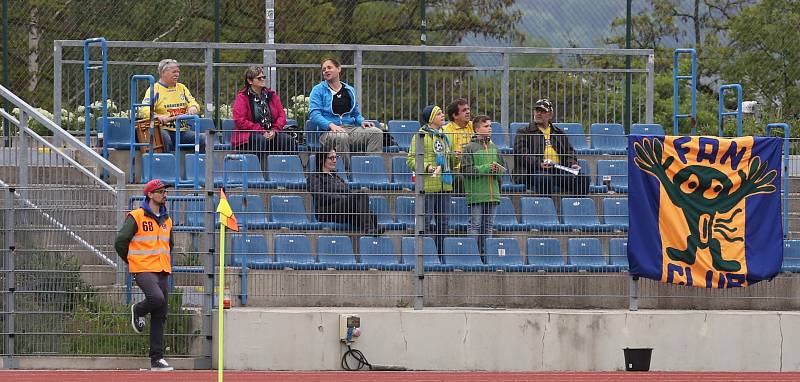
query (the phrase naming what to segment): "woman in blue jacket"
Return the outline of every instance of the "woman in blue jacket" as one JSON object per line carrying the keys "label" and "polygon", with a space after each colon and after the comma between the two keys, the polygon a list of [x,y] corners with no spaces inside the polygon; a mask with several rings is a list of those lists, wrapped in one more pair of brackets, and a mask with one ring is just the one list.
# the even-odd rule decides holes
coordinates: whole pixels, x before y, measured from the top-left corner
{"label": "woman in blue jacket", "polygon": [[366,153],[381,153],[383,149],[383,131],[372,123],[364,120],[359,109],[354,88],[340,80],[341,66],[337,59],[327,58],[321,62],[322,75],[324,79],[312,89],[309,98],[309,120],[321,134],[320,143],[332,147],[343,156],[345,166],[349,171],[349,154],[356,151],[361,151],[365,148]]}

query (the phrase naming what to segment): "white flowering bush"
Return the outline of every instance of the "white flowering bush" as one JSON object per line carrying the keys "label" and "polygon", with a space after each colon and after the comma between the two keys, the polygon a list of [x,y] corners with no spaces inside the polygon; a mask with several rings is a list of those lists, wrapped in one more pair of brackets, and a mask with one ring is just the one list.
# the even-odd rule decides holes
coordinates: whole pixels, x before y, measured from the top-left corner
{"label": "white flowering bush", "polygon": [[309,98],[304,95],[297,95],[290,98],[289,101],[288,106],[285,110],[287,119],[294,119],[297,121],[298,127],[303,128],[309,113]]}
{"label": "white flowering bush", "polygon": [[232,119],[232,108],[230,105],[226,104],[220,104],[218,110],[219,115],[220,119]]}

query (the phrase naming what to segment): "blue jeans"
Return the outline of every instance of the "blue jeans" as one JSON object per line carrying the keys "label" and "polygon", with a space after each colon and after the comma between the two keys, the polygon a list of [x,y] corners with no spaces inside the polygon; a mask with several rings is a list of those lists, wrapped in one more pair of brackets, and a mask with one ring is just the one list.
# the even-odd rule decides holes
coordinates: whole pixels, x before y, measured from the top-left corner
{"label": "blue jeans", "polygon": [[485,251],[484,247],[486,238],[492,238],[493,226],[498,203],[476,203],[470,205],[471,220],[468,229],[468,234],[475,236],[477,241],[479,250],[482,255]]}
{"label": "blue jeans", "polygon": [[[425,230],[427,234],[432,234],[439,253],[443,254],[443,243],[445,238],[449,231],[449,219],[451,196],[449,193],[427,193],[424,195],[425,209]],[[432,223],[435,218],[435,225]]]}
{"label": "blue jeans", "polygon": [[[175,150],[175,146],[173,143],[173,139],[175,135],[175,131],[169,131],[162,128],[161,131],[162,140],[164,145],[165,152],[172,152]],[[181,144],[195,144],[195,132],[191,130],[187,130],[179,132],[179,139]],[[201,134],[199,139],[200,149],[199,147],[200,153],[204,153],[206,144],[205,139],[205,135]],[[184,150],[185,149],[189,148],[184,146]],[[188,150],[193,152],[193,149]]]}

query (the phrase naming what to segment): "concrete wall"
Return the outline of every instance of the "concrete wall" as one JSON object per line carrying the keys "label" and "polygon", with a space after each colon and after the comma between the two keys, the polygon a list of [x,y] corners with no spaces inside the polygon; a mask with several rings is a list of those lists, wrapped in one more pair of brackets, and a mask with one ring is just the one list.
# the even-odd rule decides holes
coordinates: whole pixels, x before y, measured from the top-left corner
{"label": "concrete wall", "polygon": [[338,340],[339,313],[355,313],[360,315],[363,334],[353,346],[362,351],[372,364],[400,366],[418,370],[557,371],[611,371],[624,369],[623,347],[653,347],[651,370],[676,371],[800,371],[800,314],[792,312],[696,311],[615,311],[434,309],[415,311],[410,309],[342,308],[236,308],[225,311],[225,368],[238,370],[339,370],[344,347]]}

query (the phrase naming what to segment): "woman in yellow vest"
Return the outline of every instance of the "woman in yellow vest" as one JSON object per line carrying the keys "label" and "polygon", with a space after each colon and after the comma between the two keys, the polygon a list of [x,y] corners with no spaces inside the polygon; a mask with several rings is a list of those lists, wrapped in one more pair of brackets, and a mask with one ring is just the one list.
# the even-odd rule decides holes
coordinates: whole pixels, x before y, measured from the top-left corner
{"label": "woman in yellow vest", "polygon": [[142,333],[146,324],[145,317],[148,313],[151,317],[150,346],[149,354],[151,361],[151,370],[174,370],[164,359],[164,327],[168,310],[168,298],[167,281],[171,271],[171,251],[173,246],[172,221],[167,212],[166,201],[167,185],[158,179],[153,179],[144,186],[143,191],[145,198],[140,207],[129,212],[115,240],[115,249],[122,260],[126,262],[135,281],[145,296],[144,300],[131,306],[131,324],[135,333]]}

